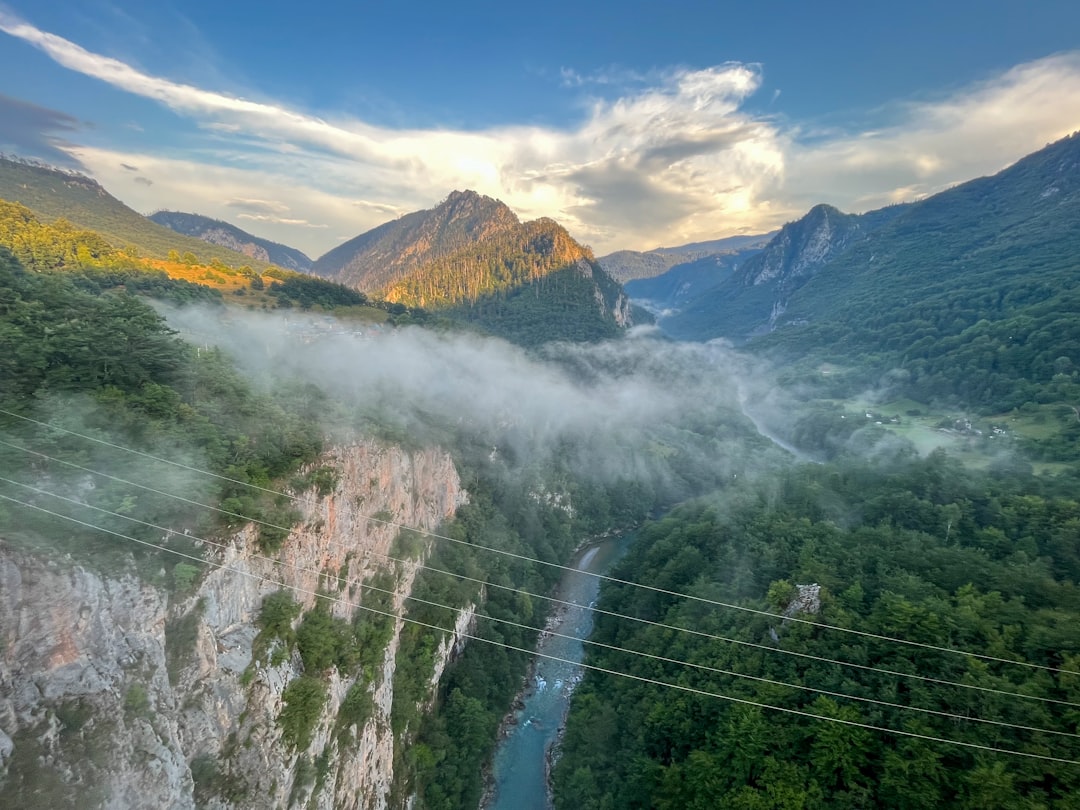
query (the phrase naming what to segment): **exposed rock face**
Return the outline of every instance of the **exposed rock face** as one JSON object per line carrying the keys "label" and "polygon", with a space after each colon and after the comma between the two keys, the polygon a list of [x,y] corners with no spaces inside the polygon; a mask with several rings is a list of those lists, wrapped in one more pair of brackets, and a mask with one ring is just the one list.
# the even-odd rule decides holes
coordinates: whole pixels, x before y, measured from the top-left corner
{"label": "exposed rock face", "polygon": [[255,260],[274,264],[284,268],[305,272],[309,271],[313,260],[297,249],[255,236],[229,223],[196,214],[168,211],[158,211],[148,218],[180,234],[194,237],[208,243],[231,249]]}
{"label": "exposed rock face", "polygon": [[683,311],[661,322],[663,326],[673,337],[707,339],[720,336],[740,341],[772,331],[787,311],[791,299],[810,281],[854,245],[863,242],[872,234],[906,210],[905,206],[896,206],[860,215],[846,214],[831,206],[822,204],[814,207],[799,220],[786,224],[761,250],[738,264],[730,274],[689,302]]}
{"label": "exposed rock face", "polygon": [[164,625],[167,612],[166,595],[128,575],[109,580],[79,568],[72,570],[0,546],[0,635],[4,647],[0,665],[0,726],[14,743],[5,763],[38,761],[32,777],[20,767],[18,783],[5,784],[4,796],[15,799],[10,808],[36,793],[63,806],[80,806],[184,808],[193,806],[191,774],[180,745],[175,716],[179,697],[170,687],[165,667]]}
{"label": "exposed rock face", "polygon": [[809,585],[795,584],[796,593],[791,601],[785,609],[783,615],[787,617],[792,617],[800,613],[814,615],[819,614],[821,607],[820,584],[814,583]]}
{"label": "exposed rock face", "polygon": [[[17,551],[0,540],[0,804],[8,806],[60,806],[189,808],[197,805],[219,808],[308,806],[322,808],[387,807],[393,781],[394,741],[389,729],[395,659],[402,622],[399,617],[375,678],[363,685],[373,697],[370,717],[350,735],[335,734],[338,710],[359,675],[321,672],[328,695],[306,751],[296,751],[284,743],[278,722],[286,686],[302,673],[295,653],[279,663],[252,659],[262,599],[286,584],[306,609],[314,605],[319,592],[333,597],[332,613],[350,619],[376,572],[394,571],[394,609],[399,611],[420,564],[387,561],[398,528],[367,519],[376,513],[395,523],[433,530],[467,500],[450,457],[437,450],[412,453],[372,441],[331,449],[319,463],[338,472],[333,492],[322,497],[311,489],[297,503],[303,517],[273,560],[258,553],[255,528],[247,526],[232,537],[194,593],[180,599],[129,574],[104,575]],[[454,638],[441,642],[432,681],[436,682],[472,617],[463,610]],[[296,779],[299,759],[326,763],[321,778]]]}

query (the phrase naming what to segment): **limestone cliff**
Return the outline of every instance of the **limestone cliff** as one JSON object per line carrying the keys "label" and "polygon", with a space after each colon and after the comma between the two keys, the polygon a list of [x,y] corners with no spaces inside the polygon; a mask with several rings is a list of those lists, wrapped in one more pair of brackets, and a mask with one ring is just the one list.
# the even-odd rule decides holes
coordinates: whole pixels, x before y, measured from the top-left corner
{"label": "limestone cliff", "polygon": [[[247,526],[225,540],[226,549],[206,549],[215,567],[191,591],[177,596],[128,573],[108,574],[19,550],[0,537],[0,805],[9,807],[224,808],[305,806],[321,808],[388,807],[393,781],[394,740],[389,728],[394,666],[402,619],[389,619],[389,642],[375,654],[380,665],[365,673],[340,672],[335,665],[312,675],[322,682],[326,696],[303,751],[284,739],[280,722],[286,688],[302,675],[297,651],[282,646],[279,655],[265,655],[257,622],[264,598],[285,585],[306,610],[323,594],[335,599],[330,612],[347,620],[375,587],[373,578],[395,593],[381,603],[398,617],[420,562],[392,563],[386,559],[398,529],[369,517],[433,530],[467,500],[449,455],[435,449],[411,453],[370,440],[330,449],[316,466],[333,472],[333,486],[296,493],[302,518],[272,560],[258,552],[255,527]],[[369,709],[358,723],[346,724],[338,714],[350,691],[364,695]],[[439,641],[433,683],[457,645],[457,637]],[[472,612],[461,612],[456,637],[467,627]]]}

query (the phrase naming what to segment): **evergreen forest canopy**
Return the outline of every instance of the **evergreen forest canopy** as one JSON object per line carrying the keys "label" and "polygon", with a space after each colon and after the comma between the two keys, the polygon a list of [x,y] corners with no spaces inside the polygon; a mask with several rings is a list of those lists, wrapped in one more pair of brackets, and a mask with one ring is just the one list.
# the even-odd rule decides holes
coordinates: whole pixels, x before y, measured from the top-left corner
{"label": "evergreen forest canopy", "polygon": [[[1076,736],[1080,688],[1080,642],[1075,623],[1080,604],[1080,514],[1075,473],[1060,481],[972,473],[938,452],[925,459],[901,456],[875,465],[852,461],[804,466],[726,498],[688,503],[641,530],[634,547],[612,575],[620,579],[859,631],[1032,663],[1041,670],[952,654],[694,602],[624,585],[605,583],[599,609],[657,624],[639,624],[600,613],[591,639],[611,647],[587,649],[588,665],[633,675],[635,680],[590,671],[576,693],[554,782],[557,808],[778,808],[1073,807],[1080,788],[1080,742]],[[806,614],[793,609],[800,584],[820,584],[820,613]],[[979,746],[1072,760],[1072,764],[988,752]],[[913,737],[848,724],[844,721],[907,733]],[[971,743],[973,749],[928,738]],[[950,683],[914,680],[911,673]],[[783,713],[753,704],[803,712]]]}

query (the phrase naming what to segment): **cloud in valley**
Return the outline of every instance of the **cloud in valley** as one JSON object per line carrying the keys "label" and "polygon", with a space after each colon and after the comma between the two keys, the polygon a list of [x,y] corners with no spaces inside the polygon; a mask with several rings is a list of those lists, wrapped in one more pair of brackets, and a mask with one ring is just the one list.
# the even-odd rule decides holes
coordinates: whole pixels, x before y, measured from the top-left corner
{"label": "cloud in valley", "polygon": [[[1080,127],[1080,52],[1070,52],[1024,64],[941,98],[896,104],[869,115],[863,128],[821,131],[746,107],[763,82],[760,65],[728,63],[702,69],[676,68],[639,74],[613,68],[587,76],[564,67],[557,78],[568,92],[607,94],[584,98],[578,123],[563,128],[546,125],[499,126],[480,130],[387,128],[343,116],[315,115],[270,99],[248,99],[150,74],[0,12],[0,30],[37,47],[60,65],[166,107],[197,125],[206,141],[187,151],[124,153],[99,146],[65,146],[69,162],[79,160],[108,187],[124,162],[156,178],[154,189],[135,189],[127,203],[145,211],[166,206],[228,219],[239,215],[264,226],[259,232],[317,255],[333,246],[321,230],[357,234],[404,212],[433,206],[451,190],[469,188],[505,201],[524,219],[550,215],[599,252],[705,240],[734,233],[769,231],[821,201],[853,212],[923,196],[968,178],[997,171],[1025,154]],[[289,206],[261,209],[236,204],[277,200],[287,189]],[[774,90],[770,110],[780,104]]]}
{"label": "cloud in valley", "polygon": [[[668,461],[678,455],[679,464],[691,464],[718,481],[755,465],[739,447],[753,427],[740,414],[740,399],[748,388],[768,378],[724,344],[684,344],[655,339],[646,329],[620,341],[596,344],[549,344],[537,356],[499,339],[405,327],[359,336],[345,332],[327,333],[323,321],[304,314],[230,312],[224,319],[219,312],[188,308],[167,312],[169,323],[195,342],[220,344],[253,378],[272,384],[276,376],[307,381],[332,394],[350,414],[376,415],[379,425],[395,425],[417,441],[439,441],[449,431],[462,430],[479,441],[485,457],[494,446],[507,462],[522,470],[546,459],[555,449],[571,458],[582,474],[642,479],[655,487],[679,487]],[[761,463],[780,461],[785,455],[763,444],[751,450]],[[319,334],[314,339],[298,340],[305,331]]]}

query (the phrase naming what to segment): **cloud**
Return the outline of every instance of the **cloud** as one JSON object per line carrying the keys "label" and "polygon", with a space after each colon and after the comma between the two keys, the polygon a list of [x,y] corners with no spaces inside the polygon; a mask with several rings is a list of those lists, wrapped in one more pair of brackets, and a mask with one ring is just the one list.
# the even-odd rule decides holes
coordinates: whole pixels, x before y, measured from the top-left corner
{"label": "cloud", "polygon": [[120,163],[120,167],[128,171],[134,172],[138,172],[140,170],[135,166],[133,166],[126,163]]}
{"label": "cloud", "polygon": [[24,156],[37,158],[51,163],[74,168],[84,168],[65,148],[68,143],[55,133],[73,133],[83,128],[80,122],[71,115],[0,94],[0,144]]}
{"label": "cloud", "polygon": [[296,335],[310,329],[300,316],[239,312],[222,321],[220,313],[188,307],[166,312],[171,326],[194,338],[221,346],[256,380],[272,385],[276,375],[313,384],[349,405],[349,411],[407,431],[416,441],[444,441],[447,429],[477,439],[487,459],[494,445],[500,458],[522,470],[532,469],[555,453],[569,455],[580,473],[605,479],[638,479],[677,498],[689,496],[676,470],[694,469],[706,478],[729,481],[733,472],[742,477],[748,466],[784,457],[763,442],[753,448],[754,462],[737,445],[753,427],[741,414],[742,391],[764,372],[720,342],[704,344],[672,343],[638,331],[623,340],[597,344],[552,344],[532,353],[498,339],[405,327],[356,337],[344,325],[311,341],[298,341]]}
{"label": "cloud", "polygon": [[138,176],[134,178],[134,182],[148,187],[153,185],[153,181],[145,176]]}
{"label": "cloud", "polygon": [[240,219],[249,220],[259,222],[266,222],[278,224],[299,226],[309,228],[324,229],[330,227],[326,224],[322,223],[312,223],[304,219],[296,218],[281,217],[273,215],[242,213],[237,215]]}
{"label": "cloud", "polygon": [[897,104],[883,112],[894,120],[890,125],[848,135],[834,134],[802,146],[796,139],[791,146],[788,177],[794,200],[836,202],[850,210],[867,210],[892,203],[924,197],[967,179],[996,172],[1022,156],[1080,128],[1080,110],[1074,101],[1080,97],[1080,52],[1070,52],[1019,65],[1003,73],[944,98]]}
{"label": "cloud", "polygon": [[[246,213],[267,226],[267,236],[316,254],[333,246],[310,238],[311,223],[324,223],[336,233],[360,233],[406,211],[430,207],[452,189],[470,188],[505,201],[524,219],[550,215],[598,251],[700,241],[737,233],[769,231],[823,201],[854,212],[927,194],[976,175],[990,173],[1080,126],[1080,54],[1073,52],[1031,62],[942,98],[900,103],[868,113],[861,127],[818,132],[774,114],[749,112],[745,102],[762,87],[760,65],[731,63],[701,69],[677,68],[640,74],[612,67],[586,76],[566,67],[560,73],[563,85],[608,96],[588,99],[572,126],[502,126],[479,130],[386,128],[353,118],[314,115],[271,100],[253,100],[152,75],[112,57],[102,56],[0,11],[0,29],[35,46],[61,65],[162,105],[195,123],[213,147],[168,154],[123,154],[100,148],[64,146],[64,152],[85,164],[106,186],[120,159],[155,177],[155,194],[132,197],[145,210],[180,205],[216,215]],[[290,205],[258,208],[281,195],[288,188]],[[780,106],[775,91],[768,108]]]}
{"label": "cloud", "polygon": [[272,215],[285,213],[289,211],[289,206],[277,201],[270,200],[248,199],[233,198],[224,203],[227,207],[239,209],[249,214]]}
{"label": "cloud", "polygon": [[398,206],[365,200],[355,200],[351,202],[355,207],[393,216],[397,216],[408,212]]}
{"label": "cloud", "polygon": [[644,83],[650,80],[650,75],[618,66],[610,66],[587,74],[582,74],[570,67],[562,67],[559,72],[560,82],[563,87],[580,87],[588,85],[601,86],[625,86]]}

